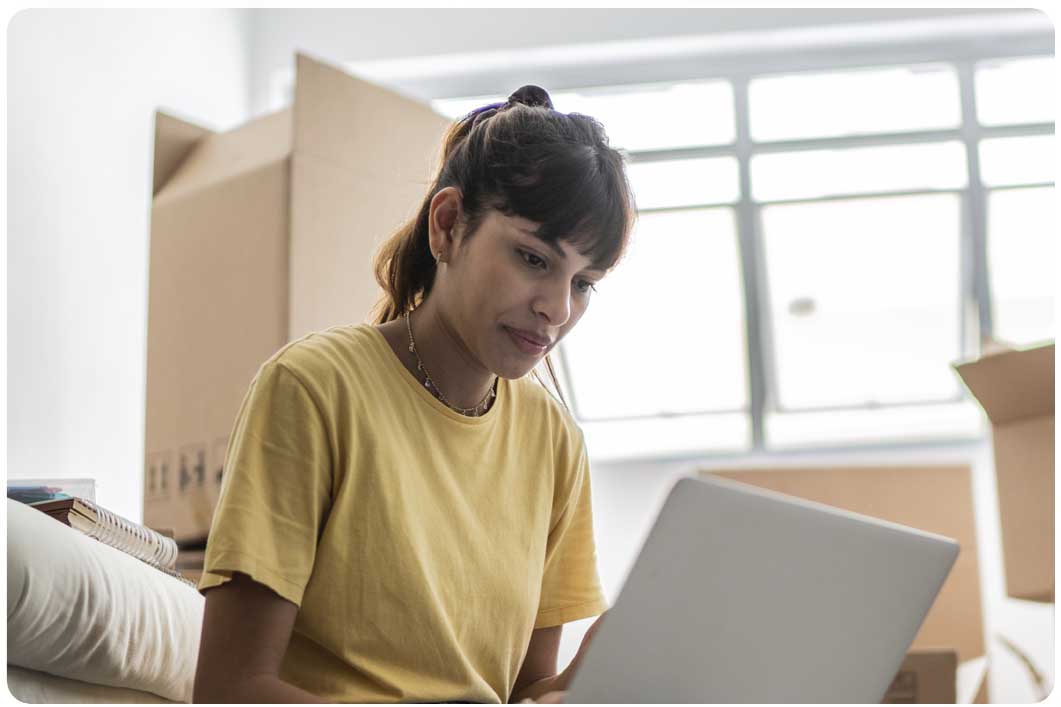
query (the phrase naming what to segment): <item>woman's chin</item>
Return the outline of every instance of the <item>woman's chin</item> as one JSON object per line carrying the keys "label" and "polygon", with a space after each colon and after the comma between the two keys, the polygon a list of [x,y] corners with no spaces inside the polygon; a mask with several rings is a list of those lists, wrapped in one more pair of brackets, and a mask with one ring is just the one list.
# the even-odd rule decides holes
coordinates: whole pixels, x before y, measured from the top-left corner
{"label": "woman's chin", "polygon": [[541,357],[520,357],[519,360],[509,358],[501,362],[499,366],[494,369],[494,373],[500,377],[511,380],[522,378],[533,370],[536,365],[540,362]]}

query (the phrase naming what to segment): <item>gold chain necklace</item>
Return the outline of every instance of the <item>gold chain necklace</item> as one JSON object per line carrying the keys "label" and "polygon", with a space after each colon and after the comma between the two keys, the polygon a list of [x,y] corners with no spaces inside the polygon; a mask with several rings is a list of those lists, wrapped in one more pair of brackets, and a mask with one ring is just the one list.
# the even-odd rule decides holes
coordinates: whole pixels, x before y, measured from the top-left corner
{"label": "gold chain necklace", "polygon": [[491,402],[496,396],[496,376],[494,383],[481,402],[472,408],[462,408],[449,402],[435,383],[421,360],[417,351],[413,337],[410,320],[410,313],[406,312],[404,316],[409,337],[409,345],[408,350],[416,356],[418,370],[425,376],[424,386],[448,407],[463,415],[477,417],[485,413]]}

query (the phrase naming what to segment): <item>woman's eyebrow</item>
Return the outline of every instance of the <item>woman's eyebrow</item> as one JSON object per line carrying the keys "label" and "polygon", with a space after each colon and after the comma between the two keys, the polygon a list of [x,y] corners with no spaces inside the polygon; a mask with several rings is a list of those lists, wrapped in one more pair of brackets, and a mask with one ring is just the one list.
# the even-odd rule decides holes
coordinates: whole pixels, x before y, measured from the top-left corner
{"label": "woman's eyebrow", "polygon": [[538,234],[536,229],[530,229],[517,226],[517,229],[524,233],[533,237],[551,249],[562,259],[566,259],[566,254],[556,241],[553,242],[547,241]]}
{"label": "woman's eyebrow", "polygon": [[[541,237],[534,229],[530,229],[517,226],[518,230],[526,234],[531,236],[548,247],[556,253],[561,260],[567,260],[567,255],[556,241],[550,242]],[[594,264],[592,264],[584,270],[603,274],[605,269]]]}

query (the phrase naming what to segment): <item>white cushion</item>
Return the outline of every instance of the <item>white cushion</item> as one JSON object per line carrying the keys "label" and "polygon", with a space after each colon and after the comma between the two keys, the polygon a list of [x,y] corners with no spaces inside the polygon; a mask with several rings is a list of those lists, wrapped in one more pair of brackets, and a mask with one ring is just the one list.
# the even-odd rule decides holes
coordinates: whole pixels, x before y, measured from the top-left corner
{"label": "white cushion", "polygon": [[86,536],[39,511],[9,499],[7,503],[8,614],[7,663],[84,682],[145,691],[177,702],[190,702],[198,651],[204,600],[195,589],[122,552]]}
{"label": "white cushion", "polygon": [[12,696],[24,703],[41,704],[98,703],[107,704],[178,704],[151,693],[131,689],[99,685],[73,680],[15,666],[7,665],[7,686]]}

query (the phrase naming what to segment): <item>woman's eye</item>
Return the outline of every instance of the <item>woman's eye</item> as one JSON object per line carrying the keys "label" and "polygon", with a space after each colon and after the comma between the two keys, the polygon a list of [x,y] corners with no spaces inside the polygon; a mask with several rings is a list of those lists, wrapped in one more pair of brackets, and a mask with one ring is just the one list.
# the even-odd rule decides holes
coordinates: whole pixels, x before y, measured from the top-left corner
{"label": "woman's eye", "polygon": [[578,280],[577,285],[579,292],[584,294],[593,291],[597,291],[594,283],[584,280]]}
{"label": "woman's eye", "polygon": [[539,268],[545,266],[545,261],[535,254],[520,250],[521,251],[517,251],[526,262],[532,267]]}

